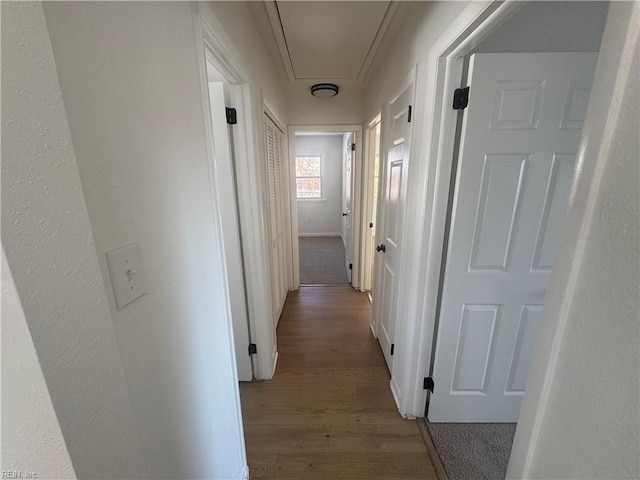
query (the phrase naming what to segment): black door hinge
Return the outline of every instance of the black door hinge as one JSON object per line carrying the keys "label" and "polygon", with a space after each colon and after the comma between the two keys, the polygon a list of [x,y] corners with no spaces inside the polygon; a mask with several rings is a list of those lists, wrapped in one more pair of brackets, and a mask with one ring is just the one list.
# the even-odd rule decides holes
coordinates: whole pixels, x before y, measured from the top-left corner
{"label": "black door hinge", "polygon": [[248,349],[249,353],[250,354],[248,355],[257,354],[257,345],[254,343],[250,343]]}
{"label": "black door hinge", "polygon": [[469,96],[469,87],[456,89],[454,92],[453,103],[453,109],[459,110],[460,109],[464,109],[468,106]]}
{"label": "black door hinge", "polygon": [[408,114],[407,119],[408,117],[408,123],[411,123],[412,119],[412,107],[410,104],[408,107]]}
{"label": "black door hinge", "polygon": [[432,377],[425,377],[423,383],[423,389],[428,390],[432,393],[434,392],[434,382]]}
{"label": "black door hinge", "polygon": [[391,344],[391,346],[390,355],[393,356],[394,354],[395,344]]}
{"label": "black door hinge", "polygon": [[348,266],[349,270],[351,270],[353,269],[353,264],[351,263],[349,263],[349,268]]}
{"label": "black door hinge", "polygon": [[356,149],[356,145],[357,144],[353,143],[351,145],[351,151],[355,151]]}
{"label": "black door hinge", "polygon": [[226,120],[228,124],[237,124],[237,112],[235,108],[226,107],[225,109],[226,113]]}
{"label": "black door hinge", "polygon": [[373,223],[369,223],[369,228],[373,228],[374,224]]}

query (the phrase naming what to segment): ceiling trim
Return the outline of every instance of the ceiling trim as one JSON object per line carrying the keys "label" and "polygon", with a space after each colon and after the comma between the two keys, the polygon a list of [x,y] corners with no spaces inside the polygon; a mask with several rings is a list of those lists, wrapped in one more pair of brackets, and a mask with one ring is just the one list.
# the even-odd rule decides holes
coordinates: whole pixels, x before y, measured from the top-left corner
{"label": "ceiling trim", "polygon": [[359,73],[356,79],[360,80],[364,79],[368,71],[393,17],[398,7],[398,1],[391,1],[384,15],[378,30],[376,34]]}
{"label": "ceiling trim", "polygon": [[270,21],[273,32],[280,54],[284,68],[290,81],[296,80],[295,74],[288,48],[277,4],[275,0],[266,0],[265,3],[266,10]]}
{"label": "ceiling trim", "polygon": [[[286,39],[276,0],[266,0],[264,2],[267,13],[278,48],[289,82],[312,79],[296,77],[295,72]],[[328,80],[363,80],[369,69],[394,15],[398,7],[399,1],[391,1],[387,8],[358,74],[356,78],[343,78],[341,79],[332,77],[322,78]]]}

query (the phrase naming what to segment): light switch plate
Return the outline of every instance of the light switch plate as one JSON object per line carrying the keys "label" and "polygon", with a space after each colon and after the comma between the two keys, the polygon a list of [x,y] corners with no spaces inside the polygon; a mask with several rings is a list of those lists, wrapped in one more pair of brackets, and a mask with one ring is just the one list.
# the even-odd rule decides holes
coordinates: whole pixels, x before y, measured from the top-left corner
{"label": "light switch plate", "polygon": [[139,244],[134,243],[106,253],[109,271],[116,301],[117,309],[120,310],[132,302],[146,293],[146,280],[142,272],[141,249]]}

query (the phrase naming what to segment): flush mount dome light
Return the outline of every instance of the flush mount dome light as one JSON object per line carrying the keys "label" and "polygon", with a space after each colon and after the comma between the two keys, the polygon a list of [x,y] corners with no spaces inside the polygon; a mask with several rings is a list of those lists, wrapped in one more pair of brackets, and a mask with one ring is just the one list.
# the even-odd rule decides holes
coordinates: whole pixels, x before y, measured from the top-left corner
{"label": "flush mount dome light", "polygon": [[339,92],[339,86],[331,83],[319,83],[311,86],[311,94],[316,97],[321,98],[328,98],[336,96]]}

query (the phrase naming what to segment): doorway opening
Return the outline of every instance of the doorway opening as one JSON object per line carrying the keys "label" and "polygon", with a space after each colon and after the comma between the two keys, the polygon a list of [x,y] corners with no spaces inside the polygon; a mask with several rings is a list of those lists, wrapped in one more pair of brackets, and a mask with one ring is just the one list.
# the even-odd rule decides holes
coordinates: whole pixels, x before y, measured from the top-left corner
{"label": "doorway opening", "polygon": [[[428,431],[449,479],[477,477],[503,479],[505,474],[544,305],[547,286],[571,185],[584,117],[608,7],[606,2],[575,6],[568,2],[557,2],[552,6],[529,2],[478,43],[456,57],[459,87],[470,86],[468,109],[459,111],[453,153],[438,298],[429,376],[433,391],[427,394],[426,415]],[[572,38],[539,34],[553,30],[556,21],[564,16],[570,25],[582,25]]]}
{"label": "doorway opening", "polygon": [[380,184],[380,159],[381,125],[381,115],[377,114],[368,125],[365,132],[365,158],[363,172],[364,177],[365,221],[366,226],[363,237],[363,267],[364,273],[362,290],[367,292],[370,303],[373,304],[373,298],[375,294],[373,290],[373,283],[375,268],[375,253],[378,199]]}
{"label": "doorway opening", "polygon": [[345,187],[348,182],[345,173],[344,132],[302,132],[295,135],[295,183],[298,223],[298,229],[300,280],[301,285],[345,285],[349,283],[346,263],[346,244],[344,224]]}
{"label": "doorway opening", "polygon": [[357,260],[360,250],[358,243],[360,238],[361,201],[359,201],[361,188],[360,148],[361,127],[344,125],[327,127],[289,127],[292,188],[292,234],[294,274],[297,280],[297,286],[322,285],[330,286],[351,284],[355,289],[360,282],[358,277],[359,265]]}

